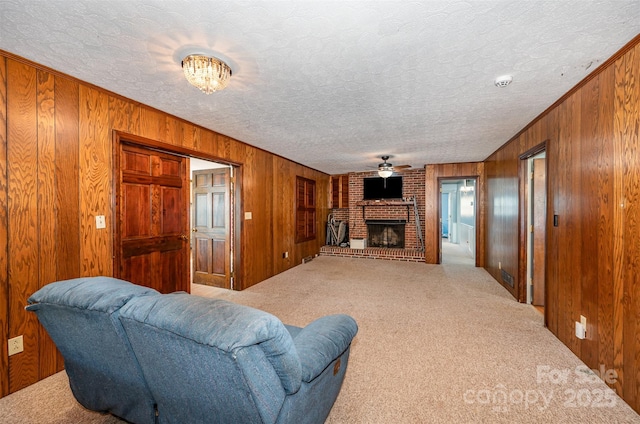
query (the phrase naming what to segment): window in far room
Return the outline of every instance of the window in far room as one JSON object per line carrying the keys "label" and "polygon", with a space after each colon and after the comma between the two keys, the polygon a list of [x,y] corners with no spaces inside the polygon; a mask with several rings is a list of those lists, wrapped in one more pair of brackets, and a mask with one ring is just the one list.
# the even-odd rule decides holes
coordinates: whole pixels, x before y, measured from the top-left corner
{"label": "window in far room", "polygon": [[316,239],[316,182],[312,180],[297,176],[296,179],[296,243],[312,240]]}

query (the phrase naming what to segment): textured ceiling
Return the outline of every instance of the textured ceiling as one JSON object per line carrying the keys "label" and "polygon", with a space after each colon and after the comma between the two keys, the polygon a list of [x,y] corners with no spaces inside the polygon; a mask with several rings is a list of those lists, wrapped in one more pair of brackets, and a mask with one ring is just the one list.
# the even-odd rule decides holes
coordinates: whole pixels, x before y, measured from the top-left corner
{"label": "textured ceiling", "polygon": [[[390,162],[421,167],[428,163],[481,161],[493,152],[640,32],[640,2],[636,0],[593,1],[589,0],[417,1],[142,1],[0,0],[0,48],[245,142],[331,174],[373,169],[384,154],[391,156]],[[234,74],[227,90],[207,96],[185,82],[180,66],[181,59],[189,53],[212,53],[228,61]],[[513,84],[506,88],[495,88],[493,80],[504,73],[513,75]]]}

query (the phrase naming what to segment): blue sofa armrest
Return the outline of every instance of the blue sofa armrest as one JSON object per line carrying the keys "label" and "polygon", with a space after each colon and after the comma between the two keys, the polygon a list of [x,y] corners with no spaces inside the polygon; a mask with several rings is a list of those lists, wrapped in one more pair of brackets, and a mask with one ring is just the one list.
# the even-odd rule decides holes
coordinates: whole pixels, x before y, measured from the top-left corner
{"label": "blue sofa armrest", "polygon": [[351,316],[339,314],[341,315],[331,315],[322,317],[312,322],[294,335],[293,340],[299,356],[302,368],[302,381],[309,382],[320,375],[322,371],[347,350],[358,330],[355,320]]}

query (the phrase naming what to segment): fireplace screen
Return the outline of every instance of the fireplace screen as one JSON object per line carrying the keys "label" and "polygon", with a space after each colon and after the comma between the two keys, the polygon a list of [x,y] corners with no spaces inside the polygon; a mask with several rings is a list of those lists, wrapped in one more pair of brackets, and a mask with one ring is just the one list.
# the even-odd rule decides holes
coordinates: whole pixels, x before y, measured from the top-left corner
{"label": "fireplace screen", "polygon": [[368,235],[367,240],[367,247],[373,247],[398,248],[405,248],[405,223],[391,222],[367,222],[367,231]]}

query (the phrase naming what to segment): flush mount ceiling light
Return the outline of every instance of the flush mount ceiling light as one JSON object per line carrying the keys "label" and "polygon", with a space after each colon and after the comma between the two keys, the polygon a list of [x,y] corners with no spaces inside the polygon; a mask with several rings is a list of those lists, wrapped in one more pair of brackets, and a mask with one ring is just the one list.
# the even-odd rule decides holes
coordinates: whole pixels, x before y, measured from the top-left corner
{"label": "flush mount ceiling light", "polygon": [[494,84],[498,87],[504,88],[511,84],[511,83],[513,79],[511,75],[505,75],[499,77],[495,79]]}
{"label": "flush mount ceiling light", "polygon": [[189,83],[196,87],[206,94],[210,94],[214,92],[223,90],[227,86],[232,73],[230,67],[224,62],[214,57],[210,57],[202,55],[189,55],[183,59],[182,66],[184,74]]}

